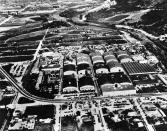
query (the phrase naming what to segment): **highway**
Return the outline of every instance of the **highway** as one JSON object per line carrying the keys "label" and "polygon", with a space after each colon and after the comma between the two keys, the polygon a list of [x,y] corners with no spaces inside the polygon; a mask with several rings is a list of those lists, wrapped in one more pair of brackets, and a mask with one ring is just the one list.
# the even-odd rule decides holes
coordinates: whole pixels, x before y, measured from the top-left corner
{"label": "highway", "polygon": [[[27,91],[20,85],[18,84],[16,80],[9,75],[2,67],[1,65],[0,67],[0,74],[2,74],[9,82],[17,91],[25,97],[29,99],[41,102],[54,103],[62,103],[72,101],[76,101],[76,99],[62,99],[58,98],[54,99],[49,99],[36,96],[31,94]],[[142,97],[157,96],[165,95],[167,94],[162,93],[154,94],[152,93],[148,94],[142,93],[144,94],[134,94],[133,97]],[[98,100],[108,98],[112,98],[110,99],[116,98],[123,97],[121,96],[116,96],[112,97],[95,97],[94,99]],[[133,96],[129,95],[131,96],[122,96],[126,98],[130,98]]]}
{"label": "highway", "polygon": [[38,97],[34,95],[33,95],[28,92],[22,87],[18,85],[17,81],[12,78],[0,65],[0,74],[2,74],[9,82],[17,91],[25,97],[29,99],[42,102],[53,103],[61,103],[68,102],[71,100],[63,99],[50,99]]}
{"label": "highway", "polygon": [[[38,97],[34,95],[33,95],[28,92],[20,85],[18,85],[17,81],[12,78],[0,65],[0,72],[10,83],[17,91],[27,98],[33,100],[42,102],[53,103],[62,103],[70,101],[75,101],[75,100],[59,99],[61,98],[54,99],[50,99]],[[49,30],[50,29],[47,29],[43,38],[40,42],[35,54],[34,55],[34,59],[36,59],[36,57],[39,51],[40,50],[46,35]],[[102,97],[98,98],[99,97],[95,98],[93,99],[103,99]],[[9,17],[8,19],[3,22],[10,20],[11,18]],[[103,27],[101,24],[96,25],[100,27],[102,26]],[[137,96],[135,97],[140,97],[140,95],[136,95],[133,97]],[[26,10],[26,6],[23,10],[22,8],[22,12],[25,8]],[[123,28],[122,26],[119,28]],[[110,39],[110,37],[107,38]],[[127,96],[130,97],[132,96]],[[159,95],[161,95],[160,93]],[[83,39],[82,40],[83,42]]]}
{"label": "highway", "polygon": [[139,33],[143,34],[149,38],[150,38],[155,40],[159,38],[160,37],[153,36],[155,35],[150,34],[147,32],[141,29],[131,28],[133,27],[122,25],[116,25],[117,28],[121,29],[122,28],[136,31],[137,32],[141,32]]}

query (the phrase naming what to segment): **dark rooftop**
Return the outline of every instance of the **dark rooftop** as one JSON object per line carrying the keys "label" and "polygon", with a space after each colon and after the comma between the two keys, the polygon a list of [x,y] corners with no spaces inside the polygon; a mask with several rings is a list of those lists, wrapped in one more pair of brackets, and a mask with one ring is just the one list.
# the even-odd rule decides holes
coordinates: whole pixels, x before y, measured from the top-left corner
{"label": "dark rooftop", "polygon": [[156,79],[151,79],[149,75],[145,74],[147,75],[135,75],[131,76],[131,80],[133,81],[134,85],[145,84],[154,84],[158,83],[158,80]]}
{"label": "dark rooftop", "polygon": [[81,78],[80,77],[78,84],[79,84],[79,88],[80,87],[87,85],[94,85],[94,83],[91,77],[85,76]]}
{"label": "dark rooftop", "polygon": [[65,77],[67,78],[63,78],[63,88],[70,87],[70,86],[75,87],[77,87],[77,82],[75,78],[69,77]]}
{"label": "dark rooftop", "polygon": [[104,58],[106,62],[111,61],[118,61],[116,57],[114,56],[110,56],[112,55],[108,56],[107,56]]}
{"label": "dark rooftop", "polygon": [[131,62],[127,62],[129,63],[124,63],[122,64],[125,69],[129,75],[146,74],[156,73],[155,69],[148,64],[146,63]]}
{"label": "dark rooftop", "polygon": [[103,74],[97,79],[99,80],[97,80],[99,85],[108,84],[114,84],[115,83],[114,78],[113,80],[109,74]]}
{"label": "dark rooftop", "polygon": [[115,61],[111,61],[107,63],[107,65],[109,68],[118,67],[122,67],[121,64]]}
{"label": "dark rooftop", "polygon": [[75,65],[69,64],[68,65],[64,65],[63,69],[64,73],[66,71],[75,71]]}
{"label": "dark rooftop", "polygon": [[95,70],[102,68],[107,68],[107,66],[103,63],[96,63],[96,65],[95,63],[93,67],[94,69]]}
{"label": "dark rooftop", "polygon": [[37,115],[39,119],[53,118],[54,116],[54,110],[55,106],[53,105],[43,105],[41,106],[30,106],[32,107],[29,106],[27,107],[24,114],[25,116],[32,115]]}
{"label": "dark rooftop", "polygon": [[89,64],[82,63],[84,64],[79,64],[77,67],[77,69],[78,71],[87,69],[89,66]]}
{"label": "dark rooftop", "polygon": [[130,82],[129,78],[127,77],[128,76],[123,73],[115,73],[113,74],[102,74],[102,75],[98,77],[98,84],[100,85],[107,84],[122,83],[126,82]]}

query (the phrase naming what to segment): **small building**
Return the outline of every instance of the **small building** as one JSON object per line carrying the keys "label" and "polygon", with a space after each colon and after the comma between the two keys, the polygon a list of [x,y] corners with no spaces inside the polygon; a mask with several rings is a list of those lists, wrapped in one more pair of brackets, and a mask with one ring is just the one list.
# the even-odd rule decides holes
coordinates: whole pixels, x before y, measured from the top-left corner
{"label": "small building", "polygon": [[159,63],[159,61],[156,56],[152,55],[148,56],[146,56],[147,59],[149,64],[154,64],[152,65]]}
{"label": "small building", "polygon": [[150,74],[143,74],[145,75],[140,74],[142,75],[137,75],[131,76],[132,81],[136,89],[138,89],[154,87],[158,86],[159,84],[158,80],[155,78]]}
{"label": "small building", "polygon": [[46,67],[48,64],[49,60],[46,56],[46,58],[42,57],[41,59],[40,57],[39,63],[39,67]]}
{"label": "small building", "polygon": [[51,72],[48,76],[48,83],[55,83],[55,81],[58,81],[60,77],[60,71],[55,71],[57,72]]}
{"label": "small building", "polygon": [[134,61],[141,63],[145,63],[143,62],[147,63],[147,60],[143,57],[144,56],[140,54],[136,54],[132,56],[133,61]]}
{"label": "small building", "polygon": [[43,71],[40,71],[39,74],[35,88],[38,90],[39,90],[39,85],[42,83],[43,79]]}
{"label": "small building", "polygon": [[91,65],[91,61],[89,57],[79,57],[81,58],[77,58],[77,65],[81,64],[85,64],[83,63]]}

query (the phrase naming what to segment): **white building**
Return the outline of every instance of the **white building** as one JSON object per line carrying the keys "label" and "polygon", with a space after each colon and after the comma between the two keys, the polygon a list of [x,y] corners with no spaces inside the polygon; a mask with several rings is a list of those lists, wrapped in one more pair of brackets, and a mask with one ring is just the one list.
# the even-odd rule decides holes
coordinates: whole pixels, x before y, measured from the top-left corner
{"label": "white building", "polygon": [[149,64],[157,64],[159,61],[156,56],[150,55],[151,56],[146,56],[147,59]]}

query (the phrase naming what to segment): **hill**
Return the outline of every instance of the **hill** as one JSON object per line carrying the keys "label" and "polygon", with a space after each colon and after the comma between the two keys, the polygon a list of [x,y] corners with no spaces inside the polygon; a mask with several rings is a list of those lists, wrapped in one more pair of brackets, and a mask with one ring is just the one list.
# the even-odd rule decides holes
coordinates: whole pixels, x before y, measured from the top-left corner
{"label": "hill", "polygon": [[[113,6],[109,9],[103,9],[96,12],[92,12],[86,15],[87,21],[96,22],[100,20],[100,21],[111,18],[113,19],[110,19],[115,21],[110,21],[110,24],[116,23],[119,24],[123,24],[131,26],[137,28],[141,28],[146,31],[157,36],[160,35],[167,33],[167,1],[165,0],[116,0],[117,4],[118,5]],[[143,10],[148,10],[146,9],[150,9],[151,10],[143,14]],[[132,17],[123,17],[127,15],[128,16],[134,16]],[[119,22],[115,22],[117,20],[117,18]],[[118,23],[120,22],[121,20],[121,23]],[[123,20],[120,19],[122,18]]]}

